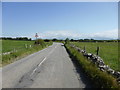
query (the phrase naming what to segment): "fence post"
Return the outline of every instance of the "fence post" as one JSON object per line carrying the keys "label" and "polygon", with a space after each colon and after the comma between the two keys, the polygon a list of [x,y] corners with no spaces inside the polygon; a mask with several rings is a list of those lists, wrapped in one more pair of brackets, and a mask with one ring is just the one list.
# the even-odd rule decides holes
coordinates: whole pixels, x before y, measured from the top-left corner
{"label": "fence post", "polygon": [[31,44],[30,47],[31,49]]}
{"label": "fence post", "polygon": [[27,48],[27,44],[25,44],[25,48]]}
{"label": "fence post", "polygon": [[99,47],[97,47],[97,56],[99,53]]}
{"label": "fence post", "polygon": [[85,52],[86,48],[84,45],[84,50]]}

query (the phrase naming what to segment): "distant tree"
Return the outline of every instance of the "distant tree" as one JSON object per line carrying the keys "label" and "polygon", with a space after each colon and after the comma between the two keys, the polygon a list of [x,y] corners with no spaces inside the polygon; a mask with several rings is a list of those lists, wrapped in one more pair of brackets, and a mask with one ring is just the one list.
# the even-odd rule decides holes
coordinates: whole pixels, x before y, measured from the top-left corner
{"label": "distant tree", "polygon": [[37,39],[34,44],[37,45],[41,45],[42,47],[46,45],[45,44],[44,40],[40,39]]}
{"label": "distant tree", "polygon": [[66,37],[65,44],[69,44],[70,41],[68,37],[67,39]]}
{"label": "distant tree", "polygon": [[29,42],[30,41],[33,39],[29,38]]}
{"label": "distant tree", "polygon": [[87,39],[84,39],[84,42],[89,42],[91,40]]}
{"label": "distant tree", "polygon": [[69,40],[72,42],[75,40],[73,39]]}
{"label": "distant tree", "polygon": [[57,39],[55,38],[51,41],[57,41]]}
{"label": "distant tree", "polygon": [[83,42],[84,40],[83,39],[79,39],[79,42]]}
{"label": "distant tree", "polygon": [[14,38],[10,37],[2,37],[2,40],[27,40],[25,41],[30,40],[32,39],[30,38],[29,40],[28,37],[18,37]]}
{"label": "distant tree", "polygon": [[43,40],[46,42],[47,42],[51,41],[48,39]]}

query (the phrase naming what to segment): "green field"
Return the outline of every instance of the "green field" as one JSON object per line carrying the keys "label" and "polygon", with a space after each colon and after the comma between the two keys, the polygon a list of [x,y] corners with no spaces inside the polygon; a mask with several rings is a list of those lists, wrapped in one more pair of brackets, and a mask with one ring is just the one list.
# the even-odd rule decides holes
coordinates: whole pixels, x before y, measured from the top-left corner
{"label": "green field", "polygon": [[27,48],[25,46],[26,43],[29,47],[29,45],[33,45],[34,43],[34,41],[24,41],[10,40],[2,40],[2,53],[9,52],[15,49],[18,50]]}
{"label": "green field", "polygon": [[2,40],[0,40],[0,55],[2,52]]}
{"label": "green field", "polygon": [[81,49],[85,49],[83,48],[85,47],[87,53],[91,53],[96,54],[96,48],[99,47],[100,47],[99,54],[100,57],[104,60],[105,64],[109,65],[110,67],[116,70],[120,71],[120,68],[118,68],[118,62],[119,64],[118,59],[118,43],[116,42],[96,42],[98,43],[94,42],[70,42],[73,44],[81,48]]}
{"label": "green field", "polygon": [[[2,59],[2,65],[4,65],[14,62],[14,61],[19,59],[23,57],[25,57],[25,56],[38,51],[43,49],[52,44],[52,42],[45,42],[45,44],[43,45],[34,45],[34,42],[36,41],[24,41],[10,40],[2,40],[2,54],[3,52]],[[9,54],[5,54],[7,55],[3,54],[7,52],[12,52]]]}

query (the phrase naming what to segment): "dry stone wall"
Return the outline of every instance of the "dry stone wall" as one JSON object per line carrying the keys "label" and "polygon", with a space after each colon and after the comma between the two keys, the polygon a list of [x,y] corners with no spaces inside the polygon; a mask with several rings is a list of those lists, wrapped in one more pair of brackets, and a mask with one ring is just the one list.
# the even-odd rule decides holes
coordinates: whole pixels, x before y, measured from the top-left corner
{"label": "dry stone wall", "polygon": [[71,44],[70,46],[76,49],[77,51],[78,49],[78,52],[82,53],[84,56],[88,58],[88,60],[89,60],[95,64],[97,65],[98,69],[104,72],[106,72],[110,74],[116,78],[117,78],[117,82],[120,83],[120,72],[112,69],[107,65],[106,66],[102,58],[97,55],[91,53],[87,53],[86,51],[81,49],[81,48],[74,46],[76,45]]}

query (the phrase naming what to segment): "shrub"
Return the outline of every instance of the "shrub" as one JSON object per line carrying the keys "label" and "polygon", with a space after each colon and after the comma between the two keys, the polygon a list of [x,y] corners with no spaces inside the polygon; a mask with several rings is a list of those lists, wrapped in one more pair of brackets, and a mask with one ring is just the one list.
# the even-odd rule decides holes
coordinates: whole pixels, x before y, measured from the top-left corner
{"label": "shrub", "polygon": [[66,37],[65,44],[69,44],[70,41],[68,37],[67,39]]}
{"label": "shrub", "polygon": [[45,45],[45,44],[44,40],[40,39],[38,39],[35,41],[35,45],[41,45],[43,48]]}

